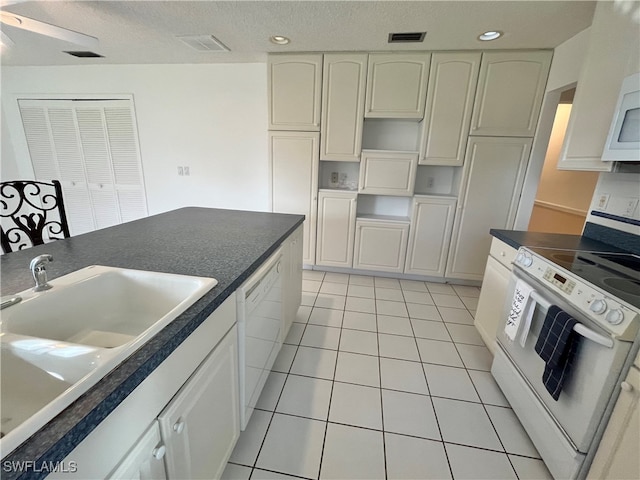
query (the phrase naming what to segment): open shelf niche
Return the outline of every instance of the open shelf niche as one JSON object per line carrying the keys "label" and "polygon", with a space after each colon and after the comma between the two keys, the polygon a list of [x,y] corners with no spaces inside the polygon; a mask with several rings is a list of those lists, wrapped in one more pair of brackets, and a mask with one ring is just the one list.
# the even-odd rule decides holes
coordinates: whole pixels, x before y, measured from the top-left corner
{"label": "open shelf niche", "polygon": [[360,167],[360,162],[330,161],[320,161],[320,165],[319,188],[324,189],[346,190],[351,191],[357,191]]}
{"label": "open shelf niche", "polygon": [[420,125],[416,120],[396,119],[380,119],[366,118],[364,122],[362,140],[362,149],[367,150],[378,150],[401,151],[417,152],[419,149],[420,129]]}
{"label": "open shelf niche", "polygon": [[359,194],[358,200],[356,217],[360,219],[376,219],[394,221],[409,222],[411,213],[412,197],[406,197]]}

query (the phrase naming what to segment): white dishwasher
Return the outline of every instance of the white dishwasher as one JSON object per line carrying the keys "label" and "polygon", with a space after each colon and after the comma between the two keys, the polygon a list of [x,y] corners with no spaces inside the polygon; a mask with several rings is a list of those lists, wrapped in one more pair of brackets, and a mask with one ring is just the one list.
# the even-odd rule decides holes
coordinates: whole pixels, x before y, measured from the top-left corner
{"label": "white dishwasher", "polygon": [[275,360],[281,348],[281,331],[283,327],[282,256],[281,247],[248,279],[240,287],[237,294],[237,305],[239,348],[240,418],[241,430],[245,429],[253,411]]}

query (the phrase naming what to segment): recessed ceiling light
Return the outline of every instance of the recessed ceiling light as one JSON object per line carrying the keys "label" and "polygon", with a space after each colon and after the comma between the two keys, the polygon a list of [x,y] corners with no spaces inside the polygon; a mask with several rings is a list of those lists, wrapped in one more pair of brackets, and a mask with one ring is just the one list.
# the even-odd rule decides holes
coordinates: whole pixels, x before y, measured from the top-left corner
{"label": "recessed ceiling light", "polygon": [[276,35],[270,37],[270,41],[275,44],[280,45],[286,45],[290,43],[290,39],[284,36]]}
{"label": "recessed ceiling light", "polygon": [[503,34],[502,32],[498,31],[488,31],[478,36],[478,39],[482,41],[489,41],[494,40],[502,36]]}

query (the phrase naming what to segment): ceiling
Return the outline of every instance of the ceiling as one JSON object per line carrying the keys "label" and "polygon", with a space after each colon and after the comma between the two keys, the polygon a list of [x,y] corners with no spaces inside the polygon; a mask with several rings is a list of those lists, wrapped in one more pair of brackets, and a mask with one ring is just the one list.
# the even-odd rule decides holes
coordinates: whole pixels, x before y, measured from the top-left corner
{"label": "ceiling", "polygon": [[[9,26],[1,27],[16,45],[2,48],[0,60],[3,66],[20,65],[148,64],[264,62],[267,52],[428,50],[553,48],[590,25],[596,2],[580,1],[349,1],[137,1],[30,1],[2,0],[3,10],[87,34],[99,38],[99,47],[92,49],[105,58],[78,58],[62,53],[67,50],[86,50],[86,48]],[[227,46],[231,52],[199,52],[179,41],[176,35],[211,34]],[[422,44],[387,44],[388,33],[424,31],[428,32]],[[477,35],[488,30],[502,30],[506,35],[494,42],[478,42]],[[290,45],[278,46],[268,42],[271,35],[284,35],[291,39]]]}

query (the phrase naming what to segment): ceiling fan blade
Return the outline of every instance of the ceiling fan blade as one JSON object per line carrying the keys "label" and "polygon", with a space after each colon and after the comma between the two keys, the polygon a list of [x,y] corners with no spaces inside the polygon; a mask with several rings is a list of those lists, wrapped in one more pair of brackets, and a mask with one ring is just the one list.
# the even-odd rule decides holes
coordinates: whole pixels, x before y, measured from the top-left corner
{"label": "ceiling fan blade", "polygon": [[14,43],[4,32],[0,30],[0,43],[4,46],[10,47],[14,45]]}
{"label": "ceiling fan blade", "polygon": [[84,34],[19,15],[2,11],[0,14],[0,21],[4,24],[36,33],[61,40],[90,48],[96,48],[99,44],[99,40],[95,37]]}

